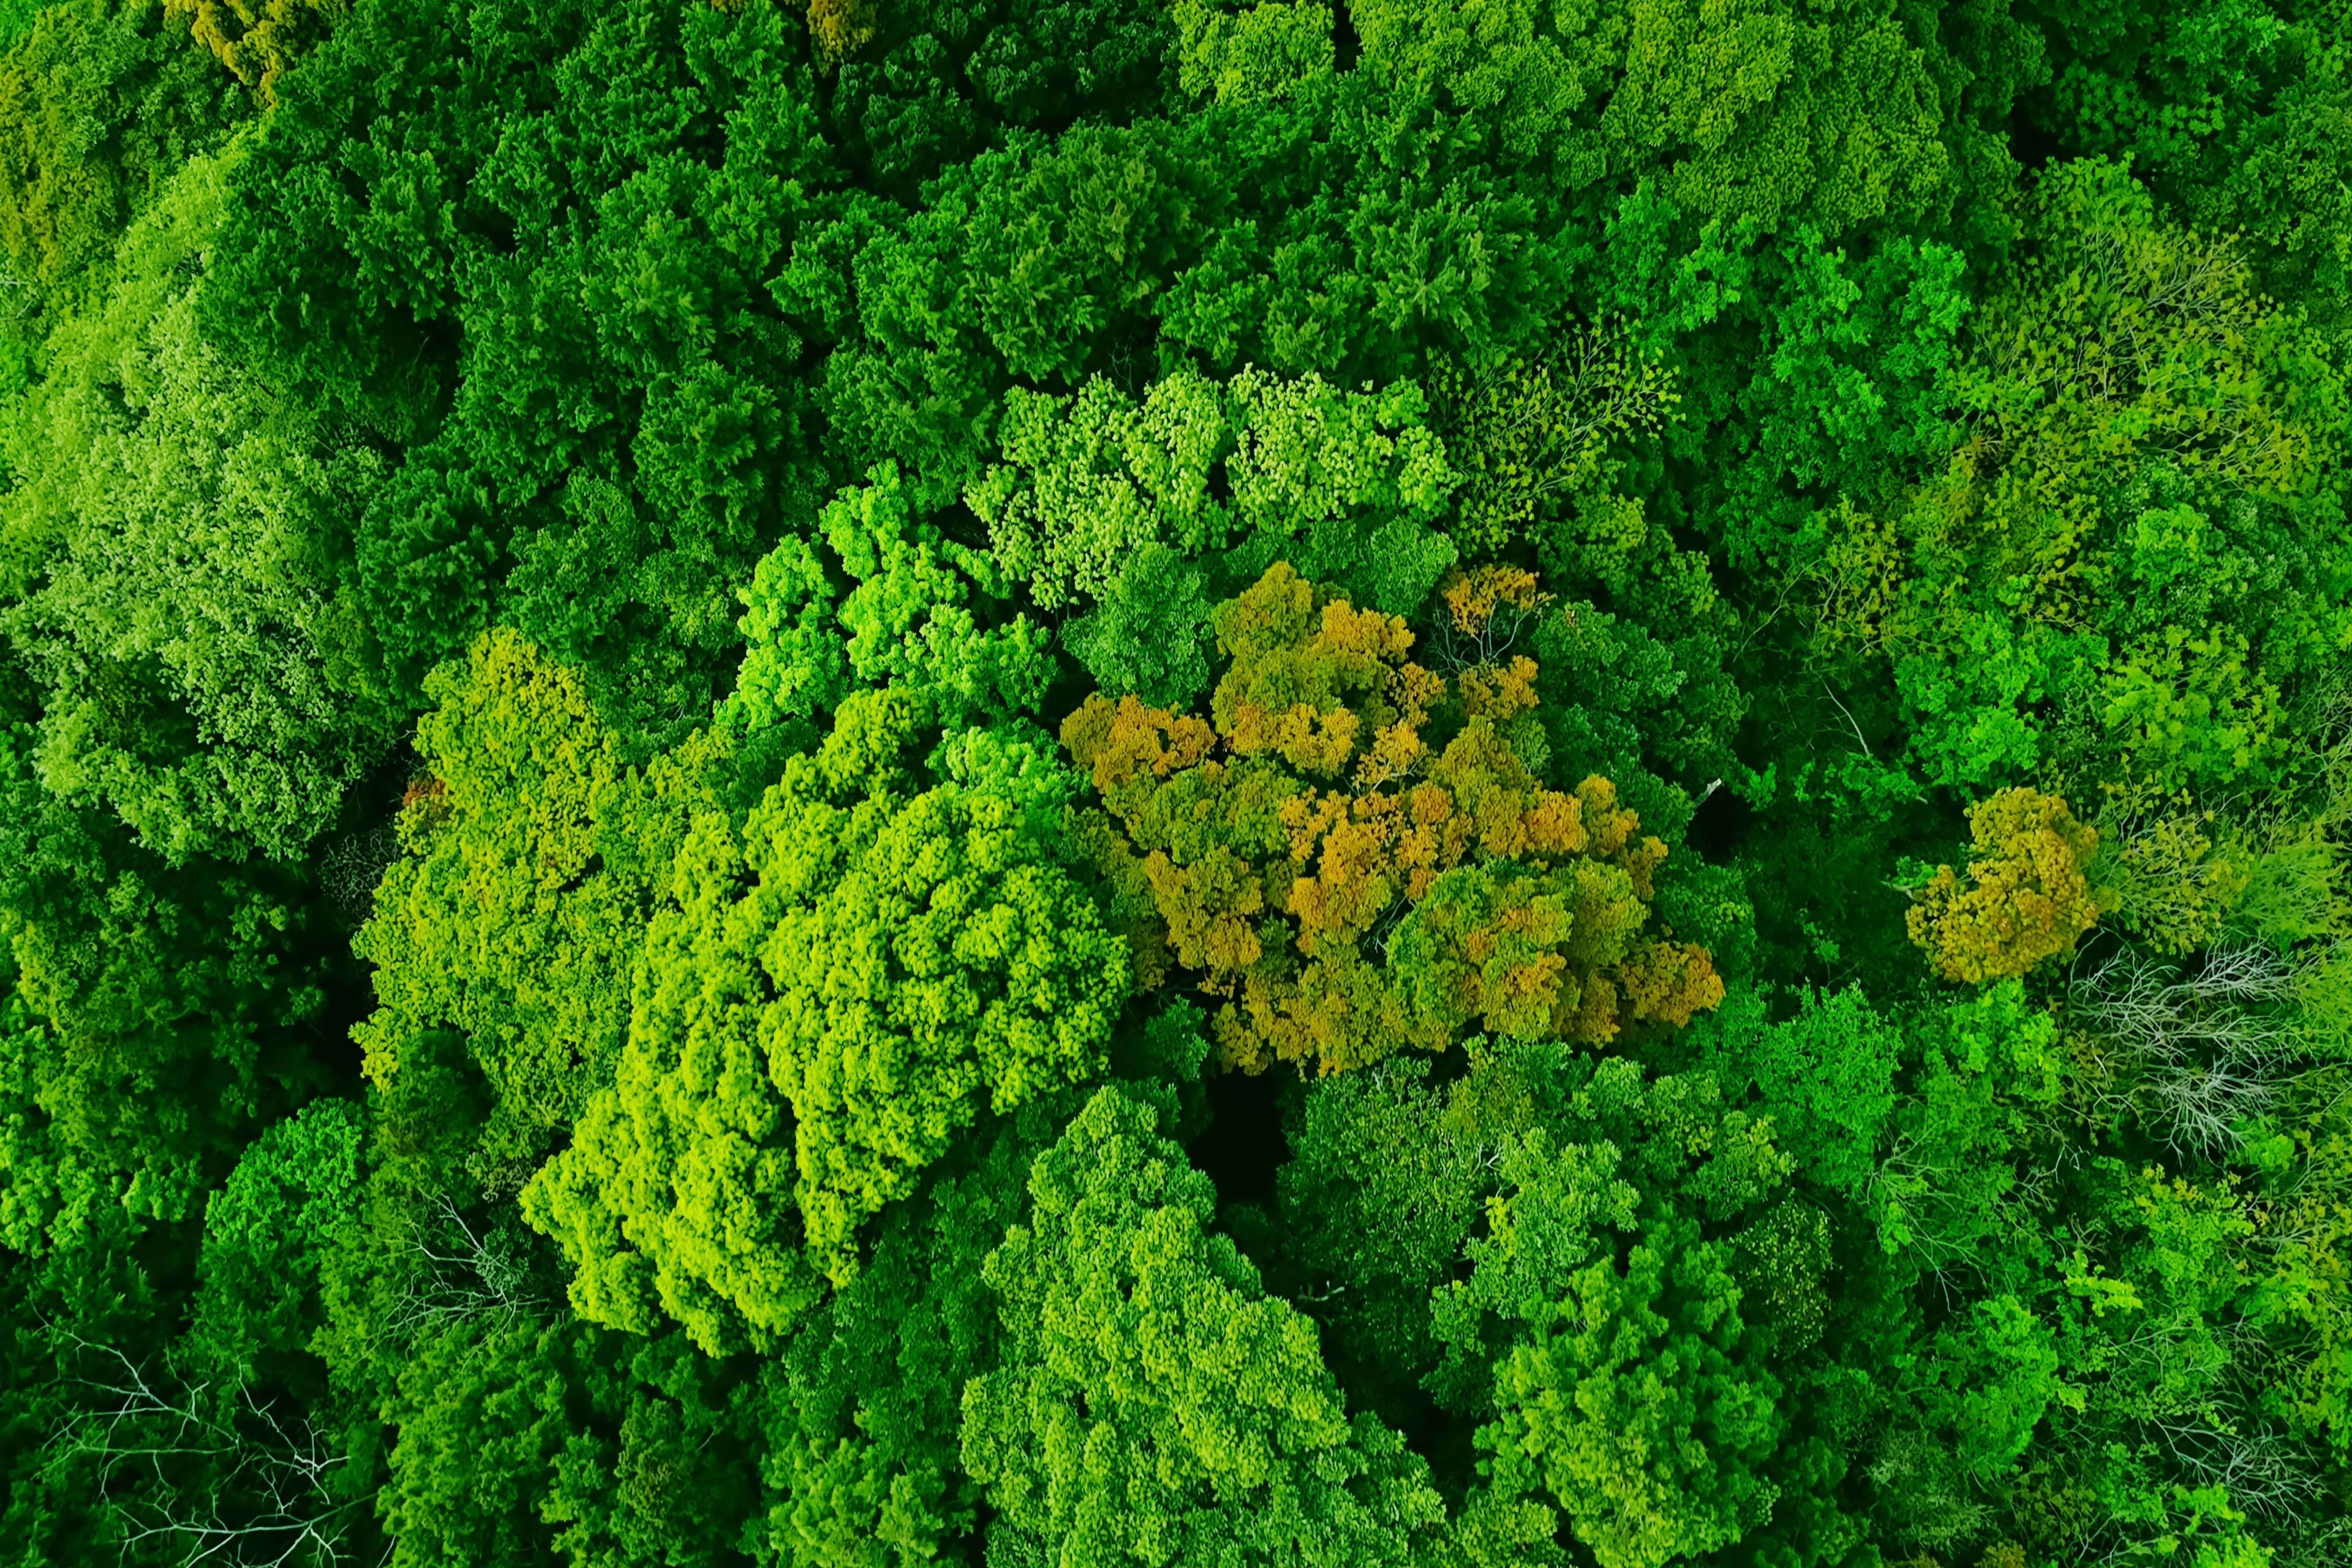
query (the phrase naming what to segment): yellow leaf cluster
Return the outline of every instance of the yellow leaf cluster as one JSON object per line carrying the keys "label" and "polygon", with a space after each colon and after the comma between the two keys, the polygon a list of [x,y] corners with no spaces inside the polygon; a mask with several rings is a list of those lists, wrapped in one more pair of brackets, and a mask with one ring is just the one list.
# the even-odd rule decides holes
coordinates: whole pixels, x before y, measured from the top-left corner
{"label": "yellow leaf cluster", "polygon": [[165,14],[189,16],[192,36],[212,52],[245,86],[256,89],[265,103],[274,101],[276,81],[304,50],[322,38],[330,27],[349,10],[348,0],[164,0]]}
{"label": "yellow leaf cluster", "polygon": [[1910,938],[1927,952],[1937,973],[1947,979],[1973,984],[2023,975],[2045,960],[2071,952],[2078,938],[2096,925],[2100,910],[2084,873],[2099,840],[2096,830],[2077,821],[2063,798],[2019,786],[2000,791],[1970,811],[1972,850],[1964,879],[1949,866],[1941,866],[1906,915]]}
{"label": "yellow leaf cluster", "polygon": [[811,0],[806,16],[811,36],[823,60],[835,64],[874,37],[877,25],[871,0]]}

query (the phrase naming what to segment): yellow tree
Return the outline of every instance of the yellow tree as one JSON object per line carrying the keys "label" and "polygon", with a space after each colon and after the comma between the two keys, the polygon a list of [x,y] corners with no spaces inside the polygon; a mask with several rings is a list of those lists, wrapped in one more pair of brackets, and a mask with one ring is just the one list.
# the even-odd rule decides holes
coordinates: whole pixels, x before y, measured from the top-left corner
{"label": "yellow tree", "polygon": [[349,9],[348,0],[165,0],[164,11],[190,16],[192,35],[215,55],[243,84],[257,90],[265,102],[275,101],[275,83],[306,49],[319,41]]}
{"label": "yellow tree", "polygon": [[1965,879],[1949,866],[1940,866],[1906,916],[1911,939],[1927,951],[1937,972],[1947,979],[1973,984],[2022,975],[2048,958],[2063,955],[2098,921],[2099,909],[2084,871],[2099,839],[2095,829],[2077,821],[2063,798],[2019,786],[2000,791],[1970,810],[1972,848]]}

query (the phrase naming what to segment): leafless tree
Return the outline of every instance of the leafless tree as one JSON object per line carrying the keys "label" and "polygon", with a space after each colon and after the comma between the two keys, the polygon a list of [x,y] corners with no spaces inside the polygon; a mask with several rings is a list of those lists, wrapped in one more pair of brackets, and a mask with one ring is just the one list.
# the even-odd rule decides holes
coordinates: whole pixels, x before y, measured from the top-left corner
{"label": "leafless tree", "polygon": [[195,1384],[176,1390],[116,1349],[68,1333],[65,1338],[97,1372],[76,1379],[87,1396],[52,1434],[46,1459],[52,1469],[93,1463],[119,1531],[121,1554],[158,1549],[175,1553],[180,1568],[314,1568],[356,1561],[352,1527],[373,1494],[339,1495],[335,1481],[347,1458],[306,1419],[289,1419],[246,1385]]}
{"label": "leafless tree", "polygon": [[2129,951],[2111,956],[2069,981],[2069,1013],[2076,1022],[2115,1047],[2116,1076],[2102,1096],[2112,1102],[2130,1101],[2177,1157],[2217,1158],[2236,1148],[2246,1121],[2267,1111],[2296,1078],[2295,1062],[2308,1050],[2305,1023],[2293,1005],[2315,959],[2247,942],[2214,949],[2189,970]]}
{"label": "leafless tree", "polygon": [[405,1335],[434,1322],[472,1317],[536,1315],[549,1304],[539,1289],[526,1247],[508,1227],[477,1227],[446,1194],[436,1197],[431,1226],[419,1224],[408,1239],[408,1255],[414,1267],[409,1284],[388,1316],[384,1327],[394,1335]]}
{"label": "leafless tree", "polygon": [[362,920],[371,914],[375,890],[388,867],[398,858],[400,848],[396,829],[388,823],[368,831],[349,836],[328,847],[318,860],[321,887],[350,919]]}
{"label": "leafless tree", "polygon": [[2275,1432],[2219,1426],[2197,1420],[2158,1421],[2149,1424],[2150,1435],[2180,1474],[2199,1486],[2225,1486],[2232,1506],[2263,1519],[2282,1522],[2297,1518],[2322,1489],[2300,1446]]}

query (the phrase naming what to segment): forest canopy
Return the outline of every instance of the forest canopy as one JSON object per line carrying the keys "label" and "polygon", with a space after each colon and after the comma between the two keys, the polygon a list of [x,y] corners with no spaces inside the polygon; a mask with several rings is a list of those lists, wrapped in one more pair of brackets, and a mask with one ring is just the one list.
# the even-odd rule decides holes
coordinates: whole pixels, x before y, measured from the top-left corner
{"label": "forest canopy", "polygon": [[0,0],[0,1568],[2336,1568],[2352,1552],[2352,16],[2343,0]]}

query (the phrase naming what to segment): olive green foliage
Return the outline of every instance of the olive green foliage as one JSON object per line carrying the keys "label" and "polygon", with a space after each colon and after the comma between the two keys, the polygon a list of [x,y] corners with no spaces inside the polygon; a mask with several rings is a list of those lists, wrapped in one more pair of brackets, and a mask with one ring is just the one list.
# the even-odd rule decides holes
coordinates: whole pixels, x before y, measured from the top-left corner
{"label": "olive green foliage", "polygon": [[1985,302],[1953,389],[1970,432],[1938,474],[1883,522],[1857,511],[1840,518],[1830,556],[1841,582],[1832,629],[1886,647],[1902,693],[1921,717],[1915,743],[1932,778],[1959,784],[2010,778],[2047,763],[2100,783],[2146,776],[2169,787],[2274,775],[2292,762],[2290,707],[2306,702],[2344,625],[2342,456],[2345,379],[2339,354],[2299,316],[2264,297],[2240,241],[2166,222],[2120,167],[2087,162],[2048,172],[2035,187],[2029,246]]}
{"label": "olive green foliage", "polygon": [[17,22],[0,29],[7,51],[0,60],[0,103],[5,103],[5,158],[0,158],[0,247],[8,256],[12,283],[8,336],[15,350],[28,322],[50,299],[72,299],[85,271],[104,262],[123,227],[192,155],[214,151],[245,111],[236,88],[190,47],[185,22],[174,22],[144,0],[55,0],[19,11]]}
{"label": "olive green foliage", "polygon": [[2352,1549],[2352,9],[2319,0],[0,0],[0,1568],[2337,1568]]}
{"label": "olive green foliage", "polygon": [[266,103],[274,100],[274,84],[301,52],[322,37],[330,25],[348,8],[346,0],[263,0],[257,6],[249,0],[165,0],[166,14],[190,16],[192,35],[212,51],[243,85],[256,89]]}
{"label": "olive green foliage", "polygon": [[1443,384],[1467,475],[1459,531],[1465,543],[1489,549],[1533,529],[1539,506],[1551,497],[1584,487],[1599,476],[1612,444],[1632,433],[1655,433],[1676,399],[1672,378],[1653,357],[1643,359],[1621,331],[1590,327],[1574,334],[1554,353],[1526,363],[1515,359],[1474,378],[1457,371]]}
{"label": "olive green foliage", "polygon": [[2022,787],[1999,792],[1970,810],[1972,849],[1965,889],[1950,866],[1938,867],[1906,919],[1913,941],[1927,950],[1938,973],[1948,979],[1975,983],[2022,975],[2047,960],[2065,956],[2097,920],[2098,910],[2084,871],[2097,845],[2096,832],[2079,824],[2062,799]]}

